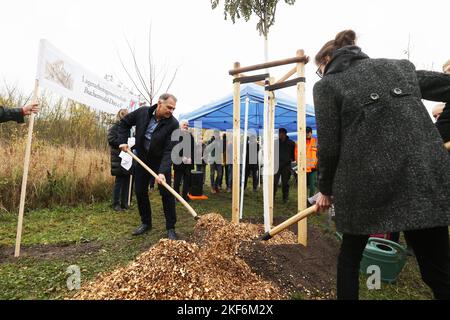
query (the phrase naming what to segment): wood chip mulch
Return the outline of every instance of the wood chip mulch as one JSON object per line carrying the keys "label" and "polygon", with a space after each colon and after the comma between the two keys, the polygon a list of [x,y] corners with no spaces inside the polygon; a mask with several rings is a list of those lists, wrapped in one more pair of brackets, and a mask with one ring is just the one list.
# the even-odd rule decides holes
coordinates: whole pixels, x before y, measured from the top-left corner
{"label": "wood chip mulch", "polygon": [[[259,225],[241,223],[237,225],[227,221],[219,214],[212,213],[202,216],[197,223],[193,233],[191,242],[162,239],[148,250],[140,255],[128,265],[112,272],[99,275],[97,279],[83,286],[73,299],[127,299],[144,299],[173,300],[182,299],[193,300],[213,299],[234,300],[274,300],[287,298],[277,286],[252,272],[249,266],[237,255],[239,246],[244,241],[250,241],[255,239],[263,233],[263,227]],[[295,235],[289,231],[285,231],[266,242],[261,242],[266,245],[279,244],[295,244]]]}

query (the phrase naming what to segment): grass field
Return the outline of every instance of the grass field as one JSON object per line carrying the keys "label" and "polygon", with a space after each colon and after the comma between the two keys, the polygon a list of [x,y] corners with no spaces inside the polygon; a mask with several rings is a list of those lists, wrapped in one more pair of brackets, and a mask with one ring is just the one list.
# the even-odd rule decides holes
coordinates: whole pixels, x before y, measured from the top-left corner
{"label": "grass field", "polygon": [[[66,284],[67,277],[66,270],[71,265],[78,265],[81,270],[81,283],[93,279],[97,274],[125,265],[160,239],[166,236],[165,225],[158,191],[152,191],[151,198],[153,217],[153,231],[139,237],[132,237],[131,232],[140,222],[136,206],[126,212],[115,213],[107,202],[75,207],[62,207],[51,209],[31,211],[25,214],[23,240],[23,256],[17,260],[12,257],[4,257],[0,262],[0,299],[63,299],[71,296],[74,292],[68,290]],[[360,299],[432,299],[430,290],[421,281],[415,259],[408,257],[408,262],[396,284],[391,285],[383,283],[381,290],[366,290],[366,277],[361,275],[360,286]],[[209,194],[209,190],[205,185],[205,190],[210,200],[193,202],[192,206],[201,214],[217,212],[230,219],[231,205],[231,193]],[[0,248],[13,250],[17,223],[16,214],[1,212],[0,217]],[[245,194],[244,217],[262,217],[262,194],[249,191]],[[192,230],[195,222],[190,215],[181,205],[177,203],[177,231],[182,238],[187,237]],[[289,201],[285,205],[281,201],[281,193],[277,194],[275,201],[275,215],[286,216],[296,213],[296,189],[292,187]],[[324,232],[332,232],[324,214],[311,217],[309,222],[322,228]],[[301,293],[292,295],[293,300],[306,298]],[[33,256],[33,252],[42,252],[47,253]]]}

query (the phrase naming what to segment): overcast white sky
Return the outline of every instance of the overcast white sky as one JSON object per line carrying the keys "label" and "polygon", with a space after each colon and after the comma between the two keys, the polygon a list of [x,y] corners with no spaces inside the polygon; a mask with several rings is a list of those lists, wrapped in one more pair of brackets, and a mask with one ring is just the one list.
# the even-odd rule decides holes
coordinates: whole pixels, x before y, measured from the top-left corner
{"label": "overcast white sky", "polygon": [[[2,0],[0,25],[2,46],[0,53],[0,69],[1,83],[15,84],[26,93],[32,92],[36,70],[39,39],[45,38],[59,49],[89,70],[102,77],[106,74],[112,74],[128,84],[117,55],[118,51],[127,61],[126,36],[136,49],[143,66],[147,58],[148,38],[148,27],[152,23],[152,53],[158,65],[167,64],[173,68],[179,67],[178,75],[170,91],[178,97],[177,114],[191,110],[230,93],[232,89],[232,80],[228,73],[235,61],[240,61],[242,66],[264,62],[263,39],[256,30],[256,17],[247,22],[240,21],[233,25],[230,20],[224,21],[223,6],[213,11],[208,0],[130,0],[126,1],[110,0]],[[370,57],[405,58],[409,34],[411,39],[410,59],[417,67],[441,71],[442,64],[450,58],[449,24],[450,0],[383,0],[373,1],[351,0],[331,0],[313,1],[297,0],[294,6],[288,6],[281,0],[278,6],[276,21],[269,34],[269,60],[294,57],[297,49],[304,49],[307,55],[313,57],[323,44],[341,30],[351,28],[356,31],[359,37],[358,43]],[[312,87],[317,78],[315,65],[311,63],[306,66],[307,88],[306,102],[312,104]],[[270,72],[277,78],[287,72],[291,67],[279,67]],[[291,89],[286,92],[294,96],[295,92]]]}

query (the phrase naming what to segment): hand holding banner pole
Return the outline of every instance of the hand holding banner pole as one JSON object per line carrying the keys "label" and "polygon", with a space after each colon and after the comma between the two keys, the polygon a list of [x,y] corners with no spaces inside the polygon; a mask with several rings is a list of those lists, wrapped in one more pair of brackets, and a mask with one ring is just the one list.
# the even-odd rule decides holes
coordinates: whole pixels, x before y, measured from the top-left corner
{"label": "hand holding banner pole", "polygon": [[[25,153],[24,168],[22,180],[21,194],[20,199],[19,212],[17,229],[15,249],[14,257],[19,257],[20,253],[20,247],[21,241],[23,220],[25,203],[26,190],[30,159],[31,155],[31,147],[35,113],[32,112],[29,119],[29,124],[28,135]],[[33,103],[38,103],[39,89],[39,80],[36,79],[33,97]]]}

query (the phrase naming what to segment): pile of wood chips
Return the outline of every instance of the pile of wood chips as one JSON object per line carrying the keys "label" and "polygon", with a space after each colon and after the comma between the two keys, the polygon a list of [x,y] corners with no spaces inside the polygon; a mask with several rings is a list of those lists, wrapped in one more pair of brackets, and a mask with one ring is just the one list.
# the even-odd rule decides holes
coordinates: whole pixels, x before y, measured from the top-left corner
{"label": "pile of wood chips", "polygon": [[[241,259],[237,255],[237,250],[241,242],[254,240],[263,233],[263,226],[248,224],[233,224],[225,220],[221,215],[212,213],[202,216],[195,227],[192,242],[162,239],[147,251],[138,256],[135,261],[124,267],[107,274],[102,274],[94,281],[87,284],[75,295],[73,299],[155,299],[162,300],[193,299],[197,300],[206,299],[243,300],[286,299],[280,289],[251,271],[250,267]],[[268,245],[275,244],[295,244],[295,235],[288,231],[284,231],[276,237],[264,243]]]}

